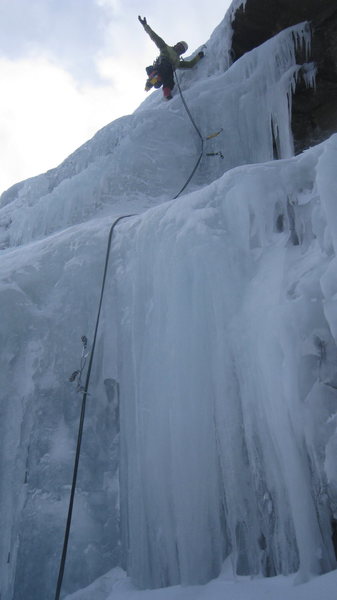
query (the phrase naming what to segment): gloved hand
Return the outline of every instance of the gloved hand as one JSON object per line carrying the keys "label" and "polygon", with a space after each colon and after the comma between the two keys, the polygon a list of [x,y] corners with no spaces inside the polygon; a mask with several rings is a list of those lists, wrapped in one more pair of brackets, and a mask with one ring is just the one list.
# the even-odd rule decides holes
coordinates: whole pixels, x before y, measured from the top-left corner
{"label": "gloved hand", "polygon": [[142,20],[141,16],[138,16],[138,19],[143,26],[145,26],[147,23],[147,21],[145,17]]}
{"label": "gloved hand", "polygon": [[202,59],[205,55],[203,51],[199,51],[198,54],[199,58]]}

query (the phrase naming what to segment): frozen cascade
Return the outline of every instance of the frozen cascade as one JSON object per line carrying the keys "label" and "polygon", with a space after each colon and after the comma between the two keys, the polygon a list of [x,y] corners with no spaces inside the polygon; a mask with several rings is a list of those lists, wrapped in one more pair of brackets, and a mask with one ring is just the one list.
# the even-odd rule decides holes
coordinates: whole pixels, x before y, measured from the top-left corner
{"label": "frozen cascade", "polygon": [[[0,272],[3,349],[1,355],[0,518],[1,600],[48,600],[53,597],[64,528],[78,419],[79,399],[66,380],[77,365],[80,335],[92,332],[109,225],[119,213],[144,213],[119,226],[111,256],[111,275],[96,356],[64,588],[65,594],[85,585],[121,561],[140,587],[205,582],[218,573],[224,557],[231,556],[234,570],[268,575],[298,571],[300,579],[336,566],[330,538],[330,517],[337,514],[335,338],[337,330],[335,295],[334,165],[336,161],[336,138],[293,159],[288,107],[297,76],[313,85],[314,67],[296,65],[296,49],[308,48],[310,37],[306,23],[284,31],[229,67],[225,59],[231,24],[227,17],[207,43],[207,60],[179,78],[187,102],[204,135],[223,128],[223,134],[208,143],[208,151],[223,150],[225,160],[203,160],[188,195],[167,203],[188,178],[200,145],[177,94],[168,106],[158,93],[151,94],[135,113],[110,124],[53,171],[16,185],[2,196],[0,211],[1,264]],[[120,428],[118,432],[116,380],[120,383]],[[152,136],[158,126],[164,136]]]}
{"label": "frozen cascade", "polygon": [[[121,386],[122,478],[121,501],[128,571],[140,587],[155,587],[178,583],[203,583],[217,575],[224,557],[231,554],[236,572],[270,575],[298,571],[299,581],[335,567],[329,522],[332,508],[324,465],[325,454],[321,446],[334,434],[337,405],[333,331],[337,321],[334,302],[330,317],[321,297],[333,295],[326,282],[321,289],[321,280],[335,281],[335,261],[329,266],[331,254],[329,218],[319,199],[335,210],[333,163],[337,150],[337,136],[327,151],[309,152],[296,159],[236,169],[202,191],[190,195],[184,202],[160,207],[137,219],[125,233],[125,224],[113,252],[119,256],[111,297],[112,307],[118,304],[117,320],[119,357],[118,378]],[[319,342],[328,349],[323,360]],[[330,488],[331,496],[336,507],[335,487]]]}

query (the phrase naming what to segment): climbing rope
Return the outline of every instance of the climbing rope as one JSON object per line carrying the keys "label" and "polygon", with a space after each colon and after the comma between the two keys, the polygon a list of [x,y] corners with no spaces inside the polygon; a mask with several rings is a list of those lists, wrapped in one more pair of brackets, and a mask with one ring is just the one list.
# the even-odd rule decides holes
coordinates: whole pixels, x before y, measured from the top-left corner
{"label": "climbing rope", "polygon": [[[81,410],[78,433],[75,459],[70,497],[63,547],[56,589],[55,600],[59,600],[60,596],[63,579],[66,560],[73,509],[77,478],[83,431],[87,397],[93,361],[96,342],[101,312],[109,260],[113,232],[117,224],[123,219],[128,218],[135,215],[130,214],[121,216],[116,219],[111,226],[108,240],[102,284],[97,316],[96,321],[90,355],[88,364],[88,368],[84,387],[80,386],[83,392]],[[87,338],[82,336],[83,349],[81,363],[82,370],[86,360],[87,355],[86,351],[87,343]],[[81,375],[81,369],[74,372],[70,379],[75,380],[78,375]]]}
{"label": "climbing rope", "polygon": [[[193,177],[199,165],[201,160],[204,153],[204,139],[198,127],[195,122],[191,113],[189,109],[183,94],[181,88],[177,75],[176,70],[174,70],[174,75],[182,102],[187,114],[201,141],[201,150],[195,165],[190,175],[184,185],[178,193],[173,199],[178,198],[180,194],[184,191],[189,183]],[[206,137],[206,141],[211,139],[219,135],[223,131],[222,127],[218,132],[213,133]],[[224,156],[221,152],[213,152],[211,153],[207,153],[206,156],[220,156],[223,160]]]}
{"label": "climbing rope", "polygon": [[174,70],[175,79],[177,84],[178,88],[183,104],[188,115],[191,121],[201,140],[202,145],[202,149],[203,151],[204,140],[202,135],[192,116],[190,111],[188,107],[183,94],[181,88],[176,72],[176,70]]}
{"label": "climbing rope", "polygon": [[181,87],[175,69],[174,74],[177,85],[181,99],[187,114],[197,133],[200,138],[201,142],[201,150],[199,156],[195,165],[190,175],[184,185],[173,199],[179,198],[179,196],[185,189],[193,177],[200,163],[204,150],[204,140],[202,135],[194,120],[188,107],[181,89]]}
{"label": "climbing rope", "polygon": [[[73,509],[76,487],[83,432],[87,397],[89,394],[88,390],[89,386],[96,342],[107,275],[112,237],[115,226],[123,219],[128,218],[135,215],[131,214],[121,216],[116,219],[111,226],[108,241],[99,303],[92,345],[89,359],[85,385],[82,387],[81,379],[88,355],[87,346],[87,337],[81,336],[83,346],[80,369],[74,371],[68,380],[74,382],[77,378],[77,391],[83,392],[75,458],[71,489],[64,540],[56,589],[55,600],[59,600],[62,586],[66,561],[69,538]],[[183,192],[191,180],[198,167],[204,152],[204,139],[198,127],[195,122],[186,102],[183,94],[175,70],[174,72],[175,78],[182,101],[187,114],[201,141],[201,150],[196,163],[190,175],[182,188],[174,198],[175,199]],[[222,130],[206,137],[206,141],[217,136]],[[215,153],[208,153],[208,157],[218,155],[224,158],[221,152]]]}

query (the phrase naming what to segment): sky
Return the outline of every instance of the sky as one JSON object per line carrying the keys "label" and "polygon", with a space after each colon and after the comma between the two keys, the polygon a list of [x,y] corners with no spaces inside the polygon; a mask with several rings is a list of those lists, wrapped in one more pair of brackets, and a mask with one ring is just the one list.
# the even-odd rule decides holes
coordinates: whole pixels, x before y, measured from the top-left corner
{"label": "sky", "polygon": [[187,0],[183,3],[176,0],[170,2],[123,0],[0,0],[0,193],[15,183],[55,167],[84,142],[91,138],[100,128],[119,117],[133,112],[146,96],[144,85],[146,77],[145,68],[158,54],[156,47],[144,31],[137,18],[139,14],[146,17],[151,27],[171,45],[182,39],[189,43],[188,54],[208,40],[214,29],[224,16],[232,0]]}

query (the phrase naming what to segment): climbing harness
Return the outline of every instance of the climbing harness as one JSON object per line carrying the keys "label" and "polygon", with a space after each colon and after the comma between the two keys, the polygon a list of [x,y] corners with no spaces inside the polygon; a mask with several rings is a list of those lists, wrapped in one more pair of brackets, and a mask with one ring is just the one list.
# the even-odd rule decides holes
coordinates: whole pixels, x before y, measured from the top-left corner
{"label": "climbing harness", "polygon": [[[179,197],[181,193],[185,190],[187,186],[193,177],[199,165],[201,160],[204,153],[204,141],[207,141],[216,137],[223,131],[223,127],[219,131],[209,135],[204,139],[199,129],[194,120],[188,107],[183,94],[181,88],[175,69],[174,70],[174,75],[182,102],[189,118],[199,137],[201,141],[201,150],[195,165],[190,175],[184,185],[176,195],[173,199],[175,199]],[[223,160],[224,156],[221,152],[213,152],[211,153],[207,153],[206,156],[220,156]]]}
{"label": "climbing harness", "polygon": [[[68,511],[64,540],[56,589],[55,600],[59,600],[60,596],[66,560],[73,509],[77,478],[83,431],[87,396],[89,395],[88,391],[94,355],[99,324],[104,293],[110,253],[113,232],[116,226],[121,220],[136,215],[129,214],[118,217],[111,226],[109,234],[102,282],[101,287],[101,291],[92,344],[89,359],[87,373],[84,387],[80,386],[83,393],[77,441],[72,483]],[[82,335],[82,341],[83,347],[81,363],[82,371],[81,368],[73,373],[70,379],[74,381],[81,376],[84,368],[86,359],[88,355],[87,350],[87,338]]]}

